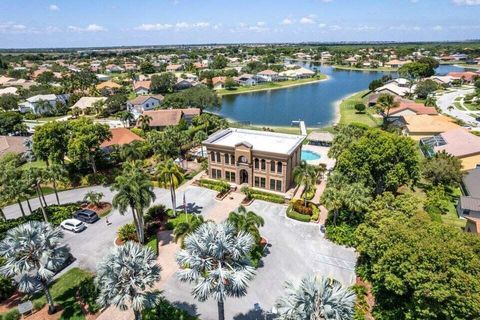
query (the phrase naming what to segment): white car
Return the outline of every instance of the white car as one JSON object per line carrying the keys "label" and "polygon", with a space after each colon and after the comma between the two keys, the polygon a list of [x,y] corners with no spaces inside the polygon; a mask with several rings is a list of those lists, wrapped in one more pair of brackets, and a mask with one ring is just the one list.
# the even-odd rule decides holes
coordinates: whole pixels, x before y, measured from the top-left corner
{"label": "white car", "polygon": [[75,219],[66,219],[68,220],[64,220],[61,224],[61,228],[67,230],[75,232],[79,232],[83,231],[86,227],[84,223],[82,221]]}

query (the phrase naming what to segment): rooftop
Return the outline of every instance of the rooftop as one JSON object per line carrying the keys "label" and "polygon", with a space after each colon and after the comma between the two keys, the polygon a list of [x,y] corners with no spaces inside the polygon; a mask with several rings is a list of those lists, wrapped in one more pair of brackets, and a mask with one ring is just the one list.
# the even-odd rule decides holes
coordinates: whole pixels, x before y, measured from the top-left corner
{"label": "rooftop", "polygon": [[112,135],[111,139],[104,141],[101,145],[102,148],[104,148],[115,145],[121,146],[132,143],[134,141],[143,141],[144,139],[139,136],[128,129],[126,128],[112,128],[114,129],[110,129],[110,131]]}
{"label": "rooftop", "polygon": [[462,128],[453,130],[447,131],[440,134],[443,139],[447,144],[439,146],[434,147],[434,151],[438,152],[443,150],[452,155],[459,157],[476,154],[480,153],[480,137],[477,136],[469,132]]}
{"label": "rooftop", "polygon": [[445,116],[439,115],[427,115],[424,114],[420,115],[413,115],[403,116],[406,123],[407,130],[411,133],[439,133],[460,128],[460,126],[453,122],[453,120]]}
{"label": "rooftop", "polygon": [[0,157],[1,157],[8,153],[20,154],[26,151],[25,141],[29,138],[21,136],[0,136]]}
{"label": "rooftop", "polygon": [[304,136],[269,132],[233,128],[229,128],[217,132],[210,136],[204,143],[213,145],[224,146],[233,148],[239,144],[243,143],[251,145],[253,150],[273,153],[286,154],[290,154],[302,143],[305,138]]}
{"label": "rooftop", "polygon": [[135,98],[128,101],[129,103],[133,105],[137,105],[145,103],[148,99],[152,98],[160,101],[160,103],[164,99],[163,95],[157,94],[159,95],[142,95],[138,96]]}
{"label": "rooftop", "polygon": [[465,189],[467,195],[470,196],[477,198],[480,198],[480,168],[476,168],[468,172],[463,178],[463,185]]}

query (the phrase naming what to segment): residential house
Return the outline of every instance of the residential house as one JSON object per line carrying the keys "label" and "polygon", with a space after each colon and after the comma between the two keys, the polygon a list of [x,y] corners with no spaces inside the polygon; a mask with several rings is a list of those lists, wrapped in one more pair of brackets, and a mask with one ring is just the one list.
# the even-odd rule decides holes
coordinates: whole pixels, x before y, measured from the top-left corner
{"label": "residential house", "polygon": [[106,66],[105,69],[107,73],[119,73],[125,71],[125,69],[117,65],[113,64],[110,64]]}
{"label": "residential house", "polygon": [[293,184],[293,170],[301,161],[301,152],[304,136],[230,128],[215,133],[203,142],[208,154],[208,174],[211,179],[226,180],[237,185],[243,185],[285,193]]}
{"label": "residential house", "polygon": [[213,77],[212,80],[212,85],[214,90],[217,90],[225,88],[225,84],[226,80],[227,77],[223,76],[219,76],[217,77]]}
{"label": "residential house", "polygon": [[65,105],[68,100],[68,95],[44,94],[46,95],[37,95],[26,99],[26,101],[19,104],[19,111],[23,113],[30,112],[40,115],[51,113],[57,108],[57,104],[61,104]]}
{"label": "residential house", "polygon": [[264,70],[256,74],[258,82],[268,82],[277,81],[279,77],[279,73],[272,70],[268,69],[266,70]]}
{"label": "residential house", "polygon": [[[414,115],[439,115],[435,107],[427,107],[423,104],[414,102],[414,101],[404,99],[400,99],[398,107],[393,108],[389,110],[388,117],[388,121],[400,119],[405,116]],[[383,114],[383,117],[386,117],[386,114]]]}
{"label": "residential house", "polygon": [[91,110],[98,101],[102,101],[104,102],[108,99],[105,97],[82,97],[71,107],[74,108],[78,108],[83,111],[81,112],[84,114],[88,113],[87,110]]}
{"label": "residential house", "polygon": [[353,57],[349,57],[349,58],[343,60],[343,64],[344,64],[348,65],[353,66],[357,64],[357,58]]}
{"label": "residential house", "polygon": [[143,141],[145,140],[130,130],[126,128],[111,128],[110,131],[112,135],[110,139],[106,140],[101,143],[100,148],[104,151],[108,153],[116,146],[122,146],[130,144],[135,141]]}
{"label": "residential house", "polygon": [[186,121],[187,123],[191,124],[192,121],[195,117],[200,115],[201,113],[201,109],[199,108],[186,108],[182,109],[179,110],[182,110],[182,119]]}
{"label": "residential house", "polygon": [[465,226],[464,231],[470,233],[479,234],[480,232],[480,218],[476,218],[467,216],[464,216],[467,221]]}
{"label": "residential house", "polygon": [[301,67],[302,68],[290,69],[279,73],[280,77],[285,77],[291,79],[309,78],[314,76],[315,72],[311,70]]}
{"label": "residential house", "polygon": [[391,94],[395,96],[403,97],[414,92],[416,86],[414,85],[411,89],[408,83],[408,80],[402,78],[398,78],[390,81],[375,90],[376,93],[387,93]]}
{"label": "residential house", "polygon": [[149,124],[150,127],[161,130],[168,126],[174,126],[179,124],[182,119],[190,123],[193,118],[201,113],[201,110],[197,108],[188,108],[184,109],[173,109],[151,110],[143,112],[143,115],[151,117]]}
{"label": "residential house", "polygon": [[29,139],[28,137],[18,136],[0,136],[0,158],[7,154],[13,153],[14,154],[19,154],[21,155],[27,151],[27,149],[26,144]]}
{"label": "residential house", "polygon": [[110,80],[109,80],[96,85],[96,89],[102,93],[102,95],[112,95],[114,94],[122,88],[122,86]]}
{"label": "residential house", "polygon": [[7,87],[5,88],[0,88],[0,96],[10,94],[15,95],[19,95],[17,94],[18,88],[14,87]]}
{"label": "residential house", "polygon": [[234,78],[234,79],[238,84],[246,86],[252,86],[257,84],[257,81],[253,75],[244,73],[246,74],[242,74],[239,76]]}
{"label": "residential house", "polygon": [[393,60],[391,60],[385,63],[384,66],[391,68],[397,69],[401,67],[407,63],[412,62],[410,61],[403,61],[395,59]]}
{"label": "residential house", "polygon": [[138,96],[135,98],[127,101],[127,109],[135,114],[141,114],[146,111],[154,109],[160,105],[164,98],[165,97],[159,94],[157,95],[142,95]]}
{"label": "residential house", "polygon": [[421,138],[430,137],[451,130],[457,129],[461,127],[455,123],[453,119],[442,115],[434,115],[422,114],[420,115],[407,115],[402,117],[402,119],[405,124],[403,131],[404,134],[409,136],[415,140],[420,140]]}
{"label": "residential house", "polygon": [[462,161],[462,170],[471,170],[480,166],[480,137],[473,134],[462,128],[455,129],[443,132],[435,136],[421,139],[421,143],[426,151],[426,155],[429,156],[439,152],[444,151],[451,155],[456,157]]}
{"label": "residential house", "polygon": [[445,76],[433,76],[428,79],[435,81],[433,82],[435,82],[440,85],[444,85],[449,86],[453,83],[451,82],[455,79],[452,77],[447,75]]}
{"label": "residential house", "polygon": [[151,83],[151,81],[149,80],[146,80],[142,81],[138,81],[134,82],[134,85],[133,85],[135,93],[138,95],[146,95],[150,93]]}
{"label": "residential house", "polygon": [[187,89],[193,87],[194,83],[195,82],[187,79],[177,78],[177,80],[173,87],[175,91]]}
{"label": "residential house", "polygon": [[465,83],[472,83],[478,78],[480,78],[480,74],[475,72],[465,71],[463,72],[451,72],[446,75],[450,76],[452,79],[456,80],[460,80]]}
{"label": "residential house", "polygon": [[459,216],[466,218],[467,222],[466,221],[465,231],[473,233],[480,233],[479,223],[480,221],[480,165],[474,169],[470,171],[463,177],[462,186],[462,195],[459,199],[457,206],[457,211]]}
{"label": "residential house", "polygon": [[166,70],[168,72],[178,72],[183,70],[183,65],[179,64],[169,64],[171,65],[167,65]]}
{"label": "residential house", "polygon": [[96,74],[97,79],[101,82],[107,81],[111,79],[111,77],[107,75],[103,74]]}

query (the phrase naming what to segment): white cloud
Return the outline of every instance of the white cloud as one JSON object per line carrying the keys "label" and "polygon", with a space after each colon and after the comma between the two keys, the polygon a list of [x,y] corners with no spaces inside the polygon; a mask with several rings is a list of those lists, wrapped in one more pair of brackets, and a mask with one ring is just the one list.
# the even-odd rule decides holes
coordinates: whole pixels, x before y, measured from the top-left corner
{"label": "white cloud", "polygon": [[134,28],[134,30],[143,31],[155,31],[171,29],[174,26],[170,24],[163,24],[157,23],[159,24],[142,24]]}
{"label": "white cloud", "polygon": [[317,25],[319,26],[317,27],[321,28],[325,28],[327,25],[325,23],[321,23]]}
{"label": "white cloud", "polygon": [[89,24],[88,26],[84,28],[75,26],[68,26],[67,30],[74,32],[100,32],[107,31],[107,29],[102,26],[95,24]]}
{"label": "white cloud", "polygon": [[257,26],[261,27],[266,25],[266,23],[262,21],[258,21],[260,22],[257,22]]}
{"label": "white cloud", "polygon": [[210,26],[210,23],[208,22],[198,22],[191,25],[195,28],[205,28]]}
{"label": "white cloud", "polygon": [[480,0],[453,0],[453,3],[457,5],[461,5],[472,6],[480,5]]}
{"label": "white cloud", "polygon": [[27,27],[26,26],[22,24],[18,24],[13,22],[8,22],[4,23],[0,23],[0,33],[23,33],[27,31]]}
{"label": "white cloud", "polygon": [[183,28],[188,28],[189,26],[189,24],[185,22],[177,22],[175,25],[175,27],[180,29]]}
{"label": "white cloud", "polygon": [[434,31],[442,31],[443,29],[444,28],[440,25],[437,25],[432,28]]}
{"label": "white cloud", "polygon": [[283,19],[280,23],[282,25],[289,25],[293,24],[294,21],[293,20],[289,18],[287,18]]}
{"label": "white cloud", "polygon": [[303,24],[314,24],[315,22],[315,17],[314,15],[310,15],[308,16],[303,17],[300,19],[300,23]]}
{"label": "white cloud", "polygon": [[59,11],[60,9],[57,5],[53,4],[49,5],[48,9],[51,11]]}

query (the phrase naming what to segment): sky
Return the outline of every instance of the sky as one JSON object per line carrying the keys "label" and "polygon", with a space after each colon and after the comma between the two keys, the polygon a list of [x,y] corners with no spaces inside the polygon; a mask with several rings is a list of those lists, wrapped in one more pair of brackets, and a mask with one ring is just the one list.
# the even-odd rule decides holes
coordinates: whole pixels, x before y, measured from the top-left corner
{"label": "sky", "polygon": [[175,44],[300,42],[379,41],[435,41],[480,39],[480,0],[240,0],[236,1],[218,0],[61,0],[54,1],[33,0],[0,0],[0,48],[30,48],[63,47],[153,45]]}

